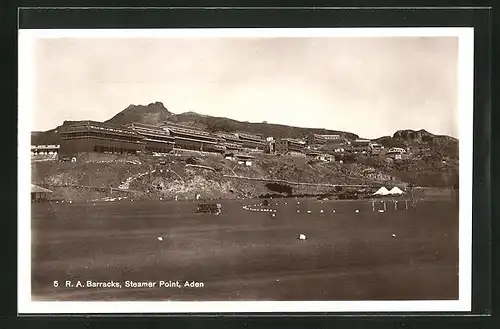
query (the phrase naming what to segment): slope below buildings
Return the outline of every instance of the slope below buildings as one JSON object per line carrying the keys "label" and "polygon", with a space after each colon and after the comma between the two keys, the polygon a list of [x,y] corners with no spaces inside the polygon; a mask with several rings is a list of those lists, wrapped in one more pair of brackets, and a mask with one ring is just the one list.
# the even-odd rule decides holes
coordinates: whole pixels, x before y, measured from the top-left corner
{"label": "slope below buildings", "polygon": [[[405,187],[405,183],[380,171],[374,171],[362,164],[341,165],[334,162],[328,163],[300,158],[290,159],[265,155],[256,156],[252,161],[252,165],[215,156],[197,157],[172,155],[159,158],[150,156],[130,156],[126,158],[102,154],[81,154],[75,162],[49,162],[32,163],[32,183],[52,189],[58,198],[76,201],[89,201],[112,196],[127,196],[133,199],[172,199],[176,197],[183,199],[194,199],[197,193],[204,199],[257,198],[264,195],[282,193],[269,182],[282,180],[298,183],[290,187],[292,192],[283,195],[326,194],[336,190],[331,185],[359,184],[370,185],[384,183]],[[238,177],[255,179],[257,180],[238,179]]]}

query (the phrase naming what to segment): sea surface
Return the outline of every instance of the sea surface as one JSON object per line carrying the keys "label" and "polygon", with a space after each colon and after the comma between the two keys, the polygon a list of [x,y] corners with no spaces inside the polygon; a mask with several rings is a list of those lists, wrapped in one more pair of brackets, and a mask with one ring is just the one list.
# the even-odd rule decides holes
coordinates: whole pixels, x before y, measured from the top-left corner
{"label": "sea surface", "polygon": [[[443,300],[458,299],[458,209],[452,201],[421,201],[413,208],[400,201],[395,209],[394,203],[388,202],[383,213],[384,205],[366,200],[352,201],[322,201],[314,199],[273,199],[264,207],[261,200],[243,200],[221,201],[222,213],[218,215],[196,213],[197,201],[128,201],[63,204],[32,204],[32,295],[34,300],[130,301],[137,300],[228,301],[232,300],[281,301],[310,300]],[[115,287],[95,287],[112,281]],[[298,239],[302,233],[306,240]]]}

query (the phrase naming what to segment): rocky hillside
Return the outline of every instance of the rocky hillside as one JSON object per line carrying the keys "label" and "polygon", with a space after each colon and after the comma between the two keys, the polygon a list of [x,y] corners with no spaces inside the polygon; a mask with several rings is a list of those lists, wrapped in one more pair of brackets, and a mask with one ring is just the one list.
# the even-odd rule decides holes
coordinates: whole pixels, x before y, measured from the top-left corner
{"label": "rocky hillside", "polygon": [[302,138],[312,133],[321,134],[338,134],[346,138],[351,139],[358,138],[358,135],[348,132],[333,130],[314,128],[302,128],[276,124],[243,122],[221,117],[202,116],[197,114],[189,113],[176,115],[177,121],[183,123],[196,126],[211,132],[222,131],[228,132],[239,131],[262,134],[264,136],[272,136],[276,138],[282,138],[286,137],[293,138]]}
{"label": "rocky hillside", "polygon": [[397,147],[408,148],[421,151],[428,154],[428,156],[438,156],[454,158],[454,159],[458,158],[459,153],[458,140],[455,138],[449,136],[439,135],[435,135],[422,129],[417,131],[413,130],[399,130],[392,136],[385,136],[374,140],[386,147]]}
{"label": "rocky hillside", "polygon": [[[76,201],[90,201],[100,197],[114,195],[127,196],[134,199],[157,199],[162,198],[171,199],[177,196],[183,199],[193,199],[199,192],[203,198],[210,199],[256,198],[263,195],[277,193],[284,193],[268,182],[241,179],[236,177],[244,177],[258,179],[275,179],[292,182],[323,184],[359,184],[386,183],[389,187],[397,184],[404,187],[404,182],[382,171],[363,164],[355,164],[341,165],[337,163],[325,163],[317,160],[299,159],[261,155],[249,166],[219,157],[168,156],[162,159],[163,163],[158,159],[150,156],[132,157],[126,159],[110,155],[94,155],[82,154],[75,163],[68,162],[32,163],[32,183],[55,190],[58,198]],[[291,190],[287,193],[300,194],[318,194],[332,192],[333,187],[287,186]],[[106,191],[112,189],[123,188],[127,191]],[[104,190],[89,190],[88,186],[104,189]]]}

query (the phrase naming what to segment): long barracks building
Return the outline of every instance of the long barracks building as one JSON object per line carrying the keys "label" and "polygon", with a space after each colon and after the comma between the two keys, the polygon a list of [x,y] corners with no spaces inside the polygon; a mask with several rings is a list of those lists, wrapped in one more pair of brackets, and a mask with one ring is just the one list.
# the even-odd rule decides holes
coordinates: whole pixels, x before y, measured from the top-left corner
{"label": "long barracks building", "polygon": [[235,154],[235,152],[239,152],[243,151],[243,143],[239,138],[237,135],[230,133],[218,132],[214,134],[219,138],[219,144],[223,145],[225,148],[225,153]]}
{"label": "long barracks building", "polygon": [[207,152],[224,153],[224,148],[218,142],[217,138],[209,133],[204,131],[199,128],[176,124],[171,122],[162,122],[161,127],[168,132],[174,139],[174,148],[179,149],[193,150]]}
{"label": "long barracks building", "polygon": [[92,152],[122,154],[135,154],[139,151],[143,151],[145,147],[144,137],[138,134],[134,131],[124,127],[117,127],[93,121],[80,121],[63,128],[60,132],[60,148],[59,153],[60,157],[72,156],[84,152]]}
{"label": "long barracks building", "polygon": [[175,141],[174,137],[169,135],[168,131],[156,126],[135,122],[124,126],[134,131],[139,135],[144,136],[145,148],[146,152],[169,153],[174,149],[174,145]]}
{"label": "long barracks building", "polygon": [[264,151],[267,145],[267,143],[263,136],[256,134],[252,134],[244,132],[236,132],[235,135],[241,140],[243,148],[253,150]]}
{"label": "long barracks building", "polygon": [[[149,152],[168,153],[174,150],[179,149],[225,154],[235,154],[243,152],[263,152],[268,147],[268,143],[261,135],[244,132],[227,133],[223,132],[212,134],[196,127],[182,125],[168,121],[156,126],[135,122],[120,127],[93,121],[79,121],[60,129],[60,144],[59,157],[71,157],[79,153],[90,152],[120,154],[136,154],[144,151]],[[304,145],[297,140],[285,139],[280,152],[286,152],[303,153]]]}
{"label": "long barracks building", "polygon": [[341,136],[337,134],[330,135],[322,134],[310,134],[307,138],[307,144],[311,146],[314,145],[322,145],[341,140]]}

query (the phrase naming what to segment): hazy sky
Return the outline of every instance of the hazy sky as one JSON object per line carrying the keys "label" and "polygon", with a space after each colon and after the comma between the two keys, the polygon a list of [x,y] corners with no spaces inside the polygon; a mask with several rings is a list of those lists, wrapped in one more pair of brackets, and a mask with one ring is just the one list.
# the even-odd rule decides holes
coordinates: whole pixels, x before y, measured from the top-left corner
{"label": "hazy sky", "polygon": [[433,133],[458,137],[458,37],[395,37],[373,38],[306,37],[300,38],[166,38],[145,39],[79,38],[38,39],[35,45],[35,107],[33,130],[49,130],[59,125],[65,120],[107,120],[131,104],[148,104],[159,100],[173,113],[191,111],[216,116],[222,116],[244,121],[277,123],[304,127],[325,128],[352,132],[364,137],[373,138],[391,134],[400,129],[425,129]]}

